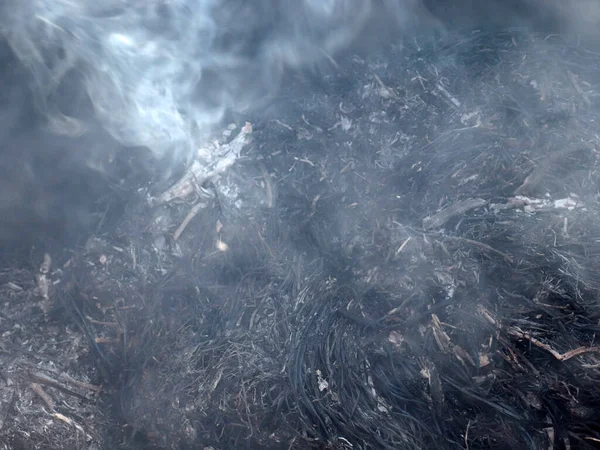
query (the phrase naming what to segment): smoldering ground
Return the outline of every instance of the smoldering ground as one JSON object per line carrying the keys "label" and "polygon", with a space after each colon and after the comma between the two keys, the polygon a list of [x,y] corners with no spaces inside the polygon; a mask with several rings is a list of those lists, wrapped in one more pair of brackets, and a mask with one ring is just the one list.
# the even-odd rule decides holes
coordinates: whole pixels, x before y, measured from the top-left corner
{"label": "smoldering ground", "polygon": [[[290,73],[264,108],[242,108],[213,130],[212,141],[199,141],[200,153],[180,154],[177,163],[204,156],[157,187],[163,165],[153,160],[170,146],[148,151],[127,146],[94,109],[75,75],[68,112],[54,105],[65,94],[39,95],[37,74],[13,60],[14,82],[31,100],[31,111],[4,89],[13,119],[3,142],[21,142],[21,146],[4,146],[23,159],[5,157],[6,167],[29,167],[29,179],[14,172],[12,186],[37,186],[41,205],[58,226],[75,220],[69,211],[78,210],[89,223],[80,240],[51,245],[52,228],[31,249],[7,262],[2,269],[0,435],[5,448],[363,448],[592,448],[598,441],[598,255],[598,96],[597,51],[574,36],[542,31],[555,21],[536,21],[514,10],[505,24],[487,9],[466,28],[441,27],[451,16],[425,15],[418,4],[402,21],[404,31],[384,45],[375,37],[343,52],[325,52],[317,65]],[[80,137],[55,137],[68,124],[87,130]],[[436,27],[436,33],[417,33],[410,20]],[[80,198],[67,186],[72,176],[80,176]],[[233,163],[221,172],[219,163],[233,156]],[[38,134],[26,120],[38,116]]]}

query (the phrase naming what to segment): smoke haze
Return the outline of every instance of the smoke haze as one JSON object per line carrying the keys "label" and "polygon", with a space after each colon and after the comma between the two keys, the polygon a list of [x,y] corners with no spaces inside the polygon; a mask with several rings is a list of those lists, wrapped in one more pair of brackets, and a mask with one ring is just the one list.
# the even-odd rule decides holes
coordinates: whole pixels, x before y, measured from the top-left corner
{"label": "smoke haze", "polygon": [[320,51],[332,52],[348,43],[364,23],[370,11],[370,1],[352,2],[345,0],[281,2],[275,7],[269,2],[227,2],[220,0],[156,1],[35,1],[5,1],[0,11],[2,18],[1,29],[18,58],[27,66],[33,76],[36,99],[53,132],[73,136],[84,133],[91,117],[82,105],[66,104],[58,95],[65,82],[72,97],[80,89],[86,95],[94,115],[112,136],[125,146],[145,146],[159,156],[175,153],[188,158],[206,131],[219,122],[227,109],[243,106],[275,87],[285,67],[306,65],[320,55]]}
{"label": "smoke haze", "polygon": [[[246,112],[266,105],[282,81],[286,70],[309,68],[345,49],[363,47],[367,52],[379,45],[388,45],[402,35],[425,34],[451,26],[476,26],[491,22],[503,24],[558,23],[560,27],[593,35],[599,7],[592,1],[567,2],[532,0],[507,2],[466,0],[452,3],[435,0],[278,0],[160,0],[141,1],[7,0],[0,5],[0,34],[3,38],[2,58],[5,69],[2,80],[0,137],[4,148],[2,168],[7,174],[0,198],[0,211],[19,204],[28,220],[86,215],[62,200],[64,187],[73,176],[87,177],[86,171],[106,176],[105,162],[118,152],[128,154],[132,148],[148,148],[156,158],[167,161],[161,168],[163,178],[168,178],[176,164],[196,158],[195,151],[230,111]],[[76,204],[89,203],[90,188],[79,193]],[[50,173],[55,180],[50,186],[40,171]]]}
{"label": "smoke haze", "polygon": [[[449,19],[453,14],[431,1],[422,4],[414,0],[385,0],[381,3],[373,3],[369,0],[238,1],[214,0],[109,1],[29,0],[4,2],[0,9],[1,18],[0,29],[17,56],[28,68],[34,78],[36,98],[52,132],[74,136],[84,133],[93,114],[113,137],[125,146],[145,146],[158,155],[178,155],[188,158],[208,130],[220,121],[227,110],[245,108],[260,100],[276,88],[286,67],[304,67],[351,44],[368,21],[378,14],[392,17],[391,23],[406,25],[407,17],[417,12],[423,16],[426,9],[438,10]],[[529,0],[511,5],[495,2],[464,2],[452,5],[463,19],[477,21],[486,16],[504,21],[517,19],[518,11],[536,9],[540,18],[546,16],[559,17],[562,22],[580,24],[598,16],[598,7],[589,2],[578,3],[576,8],[561,2],[539,4],[538,0]],[[68,102],[58,96],[66,82],[68,93]],[[78,95],[80,100],[74,103],[71,98]]]}

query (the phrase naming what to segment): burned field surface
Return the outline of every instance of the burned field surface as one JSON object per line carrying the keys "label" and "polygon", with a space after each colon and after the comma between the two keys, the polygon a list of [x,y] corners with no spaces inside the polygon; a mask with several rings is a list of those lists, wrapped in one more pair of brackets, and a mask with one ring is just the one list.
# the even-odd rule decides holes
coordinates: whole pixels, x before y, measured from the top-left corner
{"label": "burned field surface", "polygon": [[596,342],[600,316],[600,206],[599,187],[600,54],[569,39],[514,30],[500,33],[475,32],[441,39],[410,39],[368,55],[345,54],[326,60],[327,67],[317,73],[294,73],[262,113],[236,118],[205,151],[223,154],[220,164],[205,172],[193,167],[171,188],[145,182],[123,186],[127,199],[115,224],[89,236],[82,245],[36,249],[0,272],[0,446],[7,449],[187,449],[395,449],[446,448],[487,449],[594,448],[600,444],[600,346]]}

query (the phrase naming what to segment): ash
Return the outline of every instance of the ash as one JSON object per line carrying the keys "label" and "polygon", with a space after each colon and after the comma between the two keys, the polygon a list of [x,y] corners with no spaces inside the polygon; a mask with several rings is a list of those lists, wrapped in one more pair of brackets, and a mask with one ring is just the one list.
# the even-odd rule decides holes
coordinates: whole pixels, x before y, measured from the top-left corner
{"label": "ash", "polygon": [[597,344],[600,284],[599,179],[600,55],[579,43],[553,35],[514,31],[458,33],[442,40],[411,38],[375,53],[339,55],[318,73],[293,73],[270,109],[245,116],[219,138],[222,146],[230,146],[246,122],[253,124],[234,164],[158,202],[148,200],[172,189],[187,173],[160,188],[142,178],[129,177],[120,201],[103,204],[121,211],[111,223],[98,228],[79,245],[40,245],[0,271],[2,302],[0,312],[0,441],[3,448],[88,449],[241,449],[594,448],[600,441],[600,348]]}

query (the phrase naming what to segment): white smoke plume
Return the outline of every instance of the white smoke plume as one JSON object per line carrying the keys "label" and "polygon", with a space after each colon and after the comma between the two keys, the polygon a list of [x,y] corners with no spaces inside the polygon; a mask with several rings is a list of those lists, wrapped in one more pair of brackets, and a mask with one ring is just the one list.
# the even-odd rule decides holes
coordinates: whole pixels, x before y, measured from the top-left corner
{"label": "white smoke plume", "polygon": [[148,147],[159,157],[170,155],[189,157],[203,133],[219,122],[227,109],[243,107],[260,98],[276,85],[284,69],[307,64],[346,45],[361,28],[369,15],[371,0],[10,0],[5,0],[0,7],[0,33],[7,39],[16,55],[31,70],[38,104],[54,132],[69,135],[84,133],[91,115],[77,102],[64,106],[58,99],[58,92],[83,92],[95,117],[110,134],[123,145]]}
{"label": "white smoke plume", "polygon": [[[118,141],[125,146],[147,147],[158,156],[190,157],[204,134],[221,121],[225,111],[251,106],[274,91],[286,67],[301,67],[347,46],[369,20],[372,10],[398,18],[435,1],[411,0],[4,0],[0,5],[0,35],[8,41],[17,57],[28,67],[34,79],[37,102],[51,129],[58,134],[74,135],[84,133],[91,120],[97,120]],[[569,23],[595,22],[600,13],[591,0],[548,1],[522,0],[524,5],[543,13],[561,17]],[[474,15],[472,8],[464,7],[464,16]],[[83,107],[82,97],[86,100],[88,108]]]}

